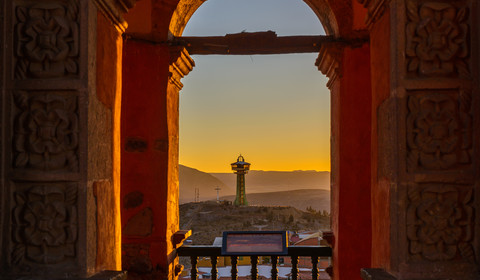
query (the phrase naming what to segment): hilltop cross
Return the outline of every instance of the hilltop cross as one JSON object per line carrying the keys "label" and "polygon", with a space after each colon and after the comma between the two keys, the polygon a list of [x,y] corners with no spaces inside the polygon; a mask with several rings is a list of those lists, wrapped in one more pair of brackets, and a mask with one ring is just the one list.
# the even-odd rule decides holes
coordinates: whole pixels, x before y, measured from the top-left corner
{"label": "hilltop cross", "polygon": [[234,205],[248,205],[248,203],[246,199],[245,184],[245,175],[248,171],[250,167],[250,163],[245,162],[244,159],[242,155],[241,155],[237,158],[237,162],[231,164],[232,168],[232,169],[237,176],[237,181],[236,198],[234,202]]}

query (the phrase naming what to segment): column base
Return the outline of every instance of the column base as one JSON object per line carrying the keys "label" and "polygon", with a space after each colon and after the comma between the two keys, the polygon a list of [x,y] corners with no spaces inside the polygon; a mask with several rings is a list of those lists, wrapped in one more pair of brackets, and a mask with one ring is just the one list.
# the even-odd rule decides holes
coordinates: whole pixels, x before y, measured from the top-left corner
{"label": "column base", "polygon": [[362,279],[367,280],[396,280],[398,279],[387,272],[383,269],[373,268],[363,268],[365,269],[361,269],[361,275]]}

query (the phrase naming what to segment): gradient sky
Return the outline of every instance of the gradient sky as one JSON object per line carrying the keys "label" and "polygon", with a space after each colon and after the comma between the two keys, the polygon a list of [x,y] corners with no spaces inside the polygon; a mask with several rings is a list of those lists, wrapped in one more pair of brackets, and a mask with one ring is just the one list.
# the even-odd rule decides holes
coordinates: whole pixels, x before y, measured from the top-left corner
{"label": "gradient sky", "polygon": [[[288,55],[257,55],[247,56],[193,55],[196,65],[192,72],[182,80],[184,87],[180,93],[180,163],[206,172],[231,172],[230,163],[235,162],[240,152],[251,165],[251,169],[287,171],[296,170],[307,170],[330,171],[330,99],[329,92],[325,85],[327,80],[314,65],[317,54],[290,54]],[[183,34],[185,36],[222,36],[229,33],[250,32],[273,30],[280,36],[295,35],[314,35],[325,34],[318,19],[308,6],[301,0],[208,0],[198,9],[189,22]]]}

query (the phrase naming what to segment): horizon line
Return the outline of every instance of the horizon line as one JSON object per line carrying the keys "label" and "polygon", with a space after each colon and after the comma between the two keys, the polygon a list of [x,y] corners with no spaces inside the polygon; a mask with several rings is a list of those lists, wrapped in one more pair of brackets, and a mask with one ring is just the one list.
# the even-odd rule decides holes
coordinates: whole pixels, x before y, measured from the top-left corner
{"label": "horizon line", "polygon": [[[248,171],[252,171],[271,172],[326,172],[330,173],[332,171],[326,170],[320,170],[322,171],[311,169],[305,170],[301,169],[293,170],[265,170],[255,169],[251,169]],[[206,173],[229,173],[231,172],[221,171],[204,171],[194,167],[189,166],[179,163],[179,165],[181,165],[185,167],[193,169]]]}

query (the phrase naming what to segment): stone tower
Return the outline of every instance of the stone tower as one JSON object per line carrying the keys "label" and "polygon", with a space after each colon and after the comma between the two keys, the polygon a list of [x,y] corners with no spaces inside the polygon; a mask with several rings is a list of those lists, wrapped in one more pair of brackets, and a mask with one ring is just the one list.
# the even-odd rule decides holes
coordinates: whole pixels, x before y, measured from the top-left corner
{"label": "stone tower", "polygon": [[231,164],[233,170],[236,175],[237,173],[237,179],[236,198],[234,202],[234,205],[248,205],[248,203],[246,199],[245,184],[245,175],[248,171],[250,167],[250,163],[245,162],[243,156],[241,155],[237,158],[237,162]]}

